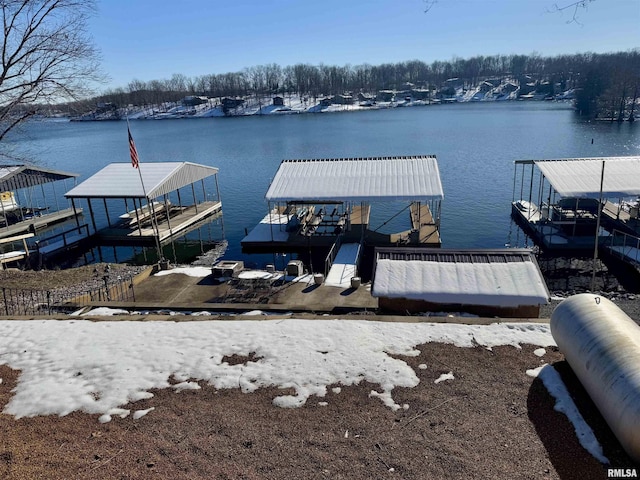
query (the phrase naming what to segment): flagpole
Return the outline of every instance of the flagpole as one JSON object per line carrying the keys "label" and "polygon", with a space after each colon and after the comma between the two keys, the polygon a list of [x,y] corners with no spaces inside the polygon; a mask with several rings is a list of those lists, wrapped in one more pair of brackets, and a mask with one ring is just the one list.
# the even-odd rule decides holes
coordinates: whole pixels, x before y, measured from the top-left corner
{"label": "flagpole", "polygon": [[137,152],[130,130],[129,118],[127,113],[126,121],[127,119],[127,124],[129,144],[132,166],[138,170],[140,180],[144,197],[147,201],[147,205],[151,220],[152,230],[155,240],[158,259],[158,263],[162,261],[163,257],[159,240],[159,228],[155,216],[155,208],[151,206],[151,202],[147,194],[141,171],[139,158]]}
{"label": "flagpole", "polygon": [[603,159],[601,174],[599,199],[597,217],[595,237],[595,242],[593,258],[592,269],[591,291],[595,293],[596,281],[596,270],[598,254],[599,240],[599,233],[601,220],[603,195],[603,187],[605,171],[605,162]]}

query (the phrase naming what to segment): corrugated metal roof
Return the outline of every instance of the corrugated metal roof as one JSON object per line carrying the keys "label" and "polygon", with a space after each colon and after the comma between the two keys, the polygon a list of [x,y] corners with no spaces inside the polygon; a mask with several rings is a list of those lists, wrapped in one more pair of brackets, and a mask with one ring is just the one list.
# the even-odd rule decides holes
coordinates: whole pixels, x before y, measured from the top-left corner
{"label": "corrugated metal roof", "polygon": [[46,169],[34,166],[20,165],[4,165],[0,167],[0,191],[14,191],[51,182],[77,177],[78,174],[64,172]]}
{"label": "corrugated metal roof", "polygon": [[[128,162],[127,163],[111,163],[64,195],[68,198],[145,198],[139,172]],[[218,173],[218,168],[187,162],[157,162],[140,164],[140,170],[148,198],[156,198]]]}
{"label": "corrugated metal roof", "polygon": [[556,191],[562,197],[579,197],[600,198],[600,185],[603,161],[605,162],[604,181],[602,190],[604,197],[623,197],[640,195],[640,156],[622,157],[582,158],[534,161],[534,162]]}
{"label": "corrugated metal roof", "polygon": [[408,156],[402,157],[352,158],[330,159],[283,160],[266,194],[266,199],[270,201],[286,201],[297,200],[320,201],[340,200],[345,201],[357,201],[377,199],[416,200],[442,199],[444,197],[436,156]]}
{"label": "corrugated metal roof", "polygon": [[373,297],[405,298],[443,304],[460,304],[505,307],[512,307],[524,305],[539,305],[548,303],[549,293],[534,256],[530,251],[517,250],[465,251],[435,251],[414,249],[416,250],[376,250],[377,258],[372,293]]}

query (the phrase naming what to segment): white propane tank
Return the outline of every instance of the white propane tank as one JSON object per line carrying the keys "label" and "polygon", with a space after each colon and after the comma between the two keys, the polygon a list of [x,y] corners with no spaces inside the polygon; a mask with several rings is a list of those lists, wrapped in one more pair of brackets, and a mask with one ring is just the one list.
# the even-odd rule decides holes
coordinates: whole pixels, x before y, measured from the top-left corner
{"label": "white propane tank", "polygon": [[636,461],[640,461],[640,327],[618,307],[614,303],[603,297],[591,294],[579,294],[562,301],[553,312],[550,323],[552,335],[564,356],[626,452]]}

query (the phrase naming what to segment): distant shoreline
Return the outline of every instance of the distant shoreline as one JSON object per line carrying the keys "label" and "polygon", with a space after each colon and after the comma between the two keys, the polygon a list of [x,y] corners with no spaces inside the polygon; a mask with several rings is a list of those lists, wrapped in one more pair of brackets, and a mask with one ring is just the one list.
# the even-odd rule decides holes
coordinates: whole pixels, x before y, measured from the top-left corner
{"label": "distant shoreline", "polygon": [[179,103],[164,104],[161,106],[131,107],[124,109],[119,108],[108,112],[88,114],[76,117],[67,117],[71,121],[104,121],[133,120],[157,120],[195,118],[230,117],[280,115],[293,115],[313,113],[329,113],[380,110],[394,108],[423,107],[464,103],[529,102],[551,101],[561,103],[568,103],[573,100],[569,98],[550,99],[540,98],[510,98],[477,100],[472,97],[429,100],[416,100],[408,99],[401,101],[364,101],[347,104],[337,103],[330,103],[326,99],[316,103],[309,102],[292,95],[284,101],[282,105],[266,104],[269,98],[237,100],[239,104],[232,108],[225,107],[218,101],[211,100],[195,106],[189,106]]}

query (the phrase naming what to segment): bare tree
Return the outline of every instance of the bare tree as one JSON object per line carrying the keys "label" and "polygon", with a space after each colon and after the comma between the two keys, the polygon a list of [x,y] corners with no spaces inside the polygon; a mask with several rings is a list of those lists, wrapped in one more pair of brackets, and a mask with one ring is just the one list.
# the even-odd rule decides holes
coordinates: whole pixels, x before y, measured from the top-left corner
{"label": "bare tree", "polygon": [[578,0],[567,4],[567,3],[559,5],[558,4],[554,4],[551,11],[554,12],[558,12],[569,11],[572,15],[571,19],[567,20],[567,23],[575,23],[581,25],[579,18],[579,14],[581,10],[588,10],[588,4],[593,2],[596,0]]}
{"label": "bare tree", "polygon": [[[571,13],[572,17],[566,23],[574,23],[582,25],[579,20],[579,15],[583,10],[587,10],[589,4],[596,0],[576,0],[572,1],[566,0],[559,4],[555,3],[547,10],[550,12],[562,12],[567,11]],[[440,0],[423,0],[425,7],[424,13],[429,12]]]}
{"label": "bare tree", "polygon": [[101,80],[98,65],[99,56],[86,31],[86,19],[95,11],[95,0],[0,0],[0,17],[2,22],[3,38],[1,47],[0,94],[0,142],[9,131],[35,113],[38,105],[78,99],[90,93],[89,82]]}

